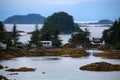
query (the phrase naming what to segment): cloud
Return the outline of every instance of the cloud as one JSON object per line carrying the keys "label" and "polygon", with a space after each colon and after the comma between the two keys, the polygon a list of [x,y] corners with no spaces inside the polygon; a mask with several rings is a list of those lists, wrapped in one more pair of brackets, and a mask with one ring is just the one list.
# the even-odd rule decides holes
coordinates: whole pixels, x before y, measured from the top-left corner
{"label": "cloud", "polygon": [[84,2],[96,1],[94,0],[0,0],[0,2],[7,3],[32,3],[41,4],[46,5],[44,4],[49,5],[74,5]]}
{"label": "cloud", "polygon": [[93,0],[41,0],[40,3],[44,4],[57,5],[71,5],[78,4],[84,2],[95,1]]}
{"label": "cloud", "polygon": [[81,3],[90,2],[104,2],[102,3],[107,2],[120,2],[120,0],[0,0],[0,4],[6,4],[4,3],[13,4],[17,3],[21,4],[21,3],[29,5],[30,4],[34,4],[47,5],[76,5]]}

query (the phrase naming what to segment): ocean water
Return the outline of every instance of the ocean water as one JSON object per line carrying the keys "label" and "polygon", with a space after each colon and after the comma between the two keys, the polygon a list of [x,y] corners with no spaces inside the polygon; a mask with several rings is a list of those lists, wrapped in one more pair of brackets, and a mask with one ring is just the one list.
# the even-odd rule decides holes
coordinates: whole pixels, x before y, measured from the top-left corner
{"label": "ocean water", "polygon": [[[64,57],[57,57],[53,56],[45,57],[28,57],[14,58],[10,60],[1,60],[0,63],[1,64],[5,66],[9,66],[11,68],[15,68],[24,67],[29,67],[36,68],[36,71],[34,72],[18,72],[17,71],[18,75],[7,75],[15,72],[11,72],[3,71],[6,69],[0,70],[0,74],[8,77],[9,79],[14,80],[14,79],[19,80],[120,80],[120,71],[115,71],[105,72],[89,71],[85,71],[79,70],[80,67],[84,65],[96,62],[103,61],[108,62],[114,64],[120,64],[120,60],[118,59],[108,59],[100,58],[92,56],[93,52],[96,52],[91,50],[90,51],[88,49],[88,52],[90,52],[91,55],[87,57],[78,58]],[[45,74],[41,74],[44,72],[45,72]]]}
{"label": "ocean water", "polygon": [[[2,64],[4,66],[9,66],[9,68],[29,67],[36,68],[36,71],[34,72],[18,72],[17,71],[18,75],[7,75],[12,73],[14,72],[9,72],[5,71],[5,69],[0,70],[0,75],[3,75],[8,77],[9,79],[14,80],[120,80],[120,71],[101,72],[91,71],[85,71],[79,70],[80,67],[84,65],[96,62],[104,61],[107,62],[114,64],[120,64],[120,60],[118,59],[108,59],[96,57],[95,58],[92,54],[95,52],[99,52],[101,51],[91,50],[87,50],[88,54],[89,53],[91,54],[87,57],[78,58],[64,57],[57,57],[53,56],[45,57],[26,57],[14,58],[10,60],[0,60],[0,64]],[[19,39],[23,42],[27,42],[30,38],[30,35],[29,35],[25,33],[30,32],[34,30],[34,25],[30,25],[24,24],[25,25],[18,24],[17,27],[18,30],[21,30],[26,32],[21,34],[24,35]],[[102,35],[102,31],[109,28],[110,27],[105,27],[99,26],[99,27],[95,25],[88,25],[91,26],[86,28],[88,28],[91,33],[91,37],[101,37]],[[63,40],[63,44],[67,43],[69,38],[71,37],[71,34],[66,34],[68,35],[59,35],[60,39]],[[14,26],[10,24],[6,24],[6,29],[8,30],[12,30],[12,26]],[[83,28],[83,30],[87,27],[81,27],[82,30]],[[39,28],[43,27],[41,26],[43,25],[39,25]],[[45,72],[45,74],[41,74],[44,72]]]}
{"label": "ocean water", "polygon": [[[25,32],[20,34],[23,36],[20,37],[20,41],[24,43],[25,43],[30,40],[31,35],[26,33],[31,32],[35,29],[35,24],[17,24],[17,30],[22,31],[23,31]],[[106,26],[106,28],[103,24],[99,25],[101,24],[97,25],[99,24],[89,24],[85,26],[90,26],[88,27],[79,27],[83,30],[86,28],[88,28],[91,33],[90,36],[90,38],[97,37],[101,37],[102,36],[102,32],[106,29],[110,28]],[[69,38],[71,38],[71,34],[64,34],[66,35],[60,34],[62,35],[59,35],[60,40],[61,39],[63,44],[68,43]],[[13,24],[5,24],[6,29],[7,31],[11,31],[13,27]],[[41,29],[43,25],[44,24],[39,24],[38,27],[39,25],[39,29]]]}

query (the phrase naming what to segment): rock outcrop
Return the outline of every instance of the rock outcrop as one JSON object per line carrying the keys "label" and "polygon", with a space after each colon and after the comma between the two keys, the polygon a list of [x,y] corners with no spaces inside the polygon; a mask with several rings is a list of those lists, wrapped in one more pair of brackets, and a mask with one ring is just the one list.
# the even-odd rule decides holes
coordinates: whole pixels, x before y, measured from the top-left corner
{"label": "rock outcrop", "polygon": [[105,62],[98,62],[94,63],[88,64],[79,68],[81,70],[95,71],[120,71],[120,65],[118,64],[112,64]]}
{"label": "rock outcrop", "polygon": [[37,69],[33,68],[21,67],[22,68],[16,68],[18,69],[15,68],[11,68],[4,71],[15,72],[22,72],[35,71]]}

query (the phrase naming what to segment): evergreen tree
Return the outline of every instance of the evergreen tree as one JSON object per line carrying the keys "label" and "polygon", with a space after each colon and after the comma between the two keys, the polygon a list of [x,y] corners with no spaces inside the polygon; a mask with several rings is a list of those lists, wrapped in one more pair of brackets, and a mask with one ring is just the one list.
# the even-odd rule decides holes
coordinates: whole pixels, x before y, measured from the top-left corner
{"label": "evergreen tree", "polygon": [[59,32],[60,34],[60,30],[58,26],[58,25],[51,23],[47,23],[49,24],[44,24],[43,28],[41,30],[42,37],[41,35],[42,40],[48,41],[52,41],[53,46],[56,47],[60,47],[61,45],[61,43],[59,39],[58,38]]}
{"label": "evergreen tree", "polygon": [[72,37],[69,41],[72,43],[78,44],[85,45],[89,43],[90,43],[89,37],[90,33],[88,29],[86,28],[85,27],[85,31],[84,31],[80,29],[79,30],[79,31],[74,33],[73,35],[72,33]]}
{"label": "evergreen tree", "polygon": [[7,48],[8,50],[11,45],[12,47],[12,37],[11,36],[6,30],[3,22],[0,22],[0,42],[5,43],[3,44],[7,44]]}
{"label": "evergreen tree", "polygon": [[108,44],[114,47],[115,48],[120,49],[120,36],[119,38],[120,34],[120,19],[118,20],[116,20],[111,27],[103,32],[103,37],[102,37],[106,44]]}
{"label": "evergreen tree", "polygon": [[4,22],[0,22],[0,42],[3,42],[4,44],[5,40],[4,42],[5,38],[5,33],[6,35],[5,27],[3,23]]}
{"label": "evergreen tree", "polygon": [[13,44],[15,47],[18,42],[20,34],[19,33],[17,30],[17,28],[16,24],[13,25],[12,35],[11,35],[13,40]]}
{"label": "evergreen tree", "polygon": [[35,25],[35,29],[32,33],[31,40],[30,39],[30,44],[33,44],[37,46],[38,47],[42,46],[41,45],[40,43],[41,39],[40,30],[38,29],[38,25]]}

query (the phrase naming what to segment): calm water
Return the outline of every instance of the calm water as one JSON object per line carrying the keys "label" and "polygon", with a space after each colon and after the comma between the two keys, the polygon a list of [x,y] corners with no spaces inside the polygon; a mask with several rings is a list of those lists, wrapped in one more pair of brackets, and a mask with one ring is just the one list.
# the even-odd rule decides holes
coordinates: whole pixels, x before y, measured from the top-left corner
{"label": "calm water", "polygon": [[[92,53],[96,51],[87,51],[91,53],[91,55],[88,57],[77,58],[63,57],[52,57],[54,56],[48,57],[27,57],[15,58],[11,60],[4,60],[0,61],[0,65],[1,63],[2,65],[16,68],[23,67],[23,66],[36,68],[36,71],[34,72],[18,72],[18,75],[6,75],[10,73],[11,72],[7,72],[3,70],[0,70],[0,74],[4,75],[13,80],[13,79],[20,80],[120,80],[120,73],[119,71],[107,72],[85,71],[83,71],[79,70],[79,67],[87,64],[95,62],[104,61],[115,64],[120,64],[120,60],[118,59],[106,59],[93,57],[92,54]],[[42,74],[42,72],[46,72],[46,74]]]}
{"label": "calm water", "polygon": [[[35,25],[33,24],[17,24],[17,30],[24,31],[26,32],[20,34],[24,35],[20,37],[20,41],[24,43],[28,41],[29,40],[30,40],[31,35],[29,34],[27,34],[27,32],[31,32],[35,29]],[[81,27],[81,29],[85,30],[83,29],[88,28],[91,33],[91,34],[90,38],[95,37],[101,37],[102,35],[103,30],[110,28],[108,27],[103,27],[104,25],[103,24],[99,25],[95,24],[97,25],[93,24],[94,25],[89,24],[91,25],[86,25],[90,27]],[[68,35],[59,35],[59,38],[64,41],[62,41],[63,44],[68,43],[69,38],[71,38],[71,34],[66,34]],[[11,31],[13,27],[13,24],[5,24],[6,29],[9,31]],[[43,25],[41,24],[37,25],[39,26],[39,29],[41,29]]]}
{"label": "calm water", "polygon": [[[109,59],[97,58],[91,55],[96,51],[91,50],[87,51],[91,54],[89,57],[76,58],[64,57],[52,57],[54,56],[48,57],[27,57],[15,58],[11,60],[4,60],[0,61],[0,64],[11,67],[15,68],[24,67],[31,67],[36,68],[36,71],[34,72],[18,72],[18,75],[6,75],[11,73],[3,70],[0,70],[0,74],[4,75],[13,80],[13,79],[20,80],[120,80],[120,72],[116,71],[110,72],[108,72],[84,71],[79,70],[79,67],[87,64],[96,62],[103,61],[115,64],[120,64],[120,60],[118,59]],[[35,27],[35,25],[31,25],[23,24],[22,25],[18,24],[17,27],[18,30],[24,31],[26,32],[24,33],[20,33],[24,36],[20,37],[20,41],[25,42],[27,42],[30,38],[31,35],[27,34],[26,33],[29,32],[33,31]],[[96,27],[96,25],[87,25],[91,27],[87,27],[88,28],[91,33],[91,38],[94,37],[101,37],[104,29],[108,29],[110,27],[102,27],[102,25]],[[64,44],[68,42],[68,39],[72,36],[69,34],[67,35],[59,35],[60,39],[64,41],[61,42]],[[7,24],[5,25],[7,30],[11,31],[13,26],[12,24]],[[84,30],[86,27],[82,27],[80,28]],[[42,25],[39,25],[40,30],[42,27]],[[46,74],[42,74],[42,72],[46,72]]]}

